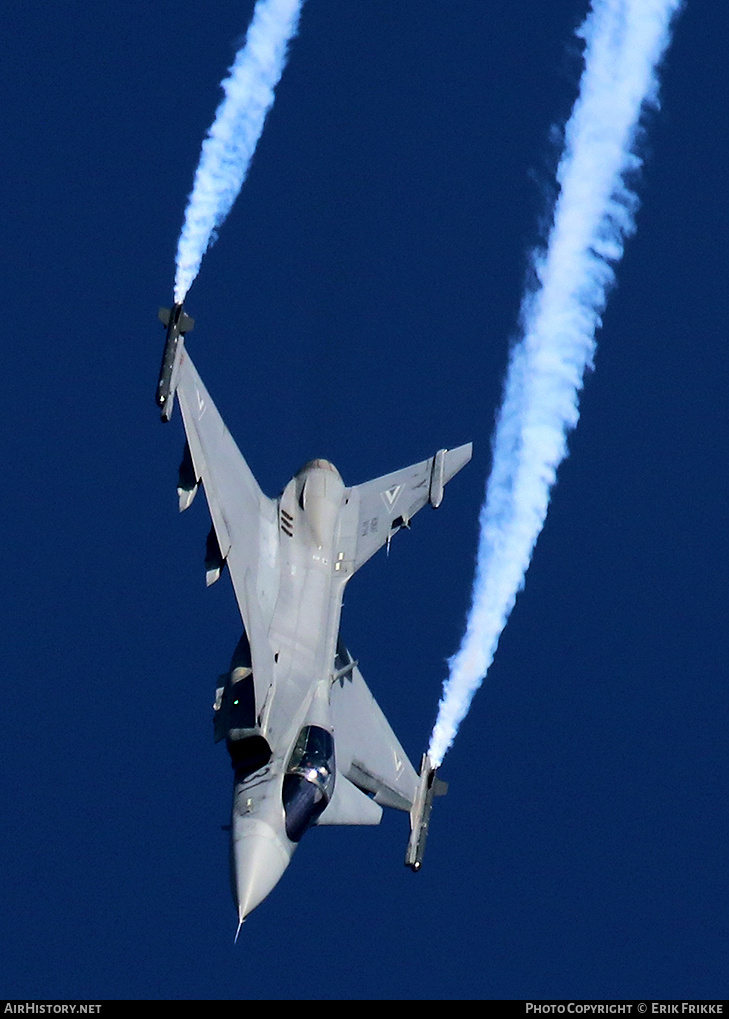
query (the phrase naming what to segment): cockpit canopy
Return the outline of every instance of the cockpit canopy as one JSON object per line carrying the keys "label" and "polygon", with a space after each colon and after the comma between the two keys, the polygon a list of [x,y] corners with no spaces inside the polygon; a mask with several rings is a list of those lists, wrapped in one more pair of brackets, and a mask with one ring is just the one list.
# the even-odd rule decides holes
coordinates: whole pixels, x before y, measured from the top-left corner
{"label": "cockpit canopy", "polygon": [[329,802],[334,788],[335,774],[334,741],[331,732],[319,726],[311,725],[303,728],[300,732],[290,758],[283,781],[283,804],[285,813],[287,837],[293,842],[298,842],[307,828],[314,824]]}

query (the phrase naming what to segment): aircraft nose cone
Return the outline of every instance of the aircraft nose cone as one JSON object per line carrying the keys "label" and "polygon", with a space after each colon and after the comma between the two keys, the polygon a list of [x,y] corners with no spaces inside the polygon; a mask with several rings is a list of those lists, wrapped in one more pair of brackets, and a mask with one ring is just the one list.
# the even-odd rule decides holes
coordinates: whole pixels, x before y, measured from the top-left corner
{"label": "aircraft nose cone", "polygon": [[279,881],[290,861],[291,855],[286,846],[271,826],[260,820],[252,818],[243,818],[234,820],[232,852],[233,880],[240,924],[251,911],[264,900]]}

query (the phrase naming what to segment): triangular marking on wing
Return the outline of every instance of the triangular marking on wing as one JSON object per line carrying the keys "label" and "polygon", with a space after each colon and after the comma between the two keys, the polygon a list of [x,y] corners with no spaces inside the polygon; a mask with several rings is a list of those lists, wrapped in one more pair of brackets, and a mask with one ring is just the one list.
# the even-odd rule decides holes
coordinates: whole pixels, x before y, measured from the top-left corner
{"label": "triangular marking on wing", "polygon": [[390,511],[392,510],[396,501],[403,489],[403,485],[399,484],[395,484],[385,491],[380,492],[387,507]]}

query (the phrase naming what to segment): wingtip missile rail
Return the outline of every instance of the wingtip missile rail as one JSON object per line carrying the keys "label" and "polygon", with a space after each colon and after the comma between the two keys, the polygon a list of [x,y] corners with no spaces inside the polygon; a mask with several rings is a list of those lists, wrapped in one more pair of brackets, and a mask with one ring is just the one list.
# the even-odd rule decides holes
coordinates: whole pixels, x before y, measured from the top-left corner
{"label": "wingtip missile rail", "polygon": [[156,401],[161,410],[161,421],[169,421],[173,411],[177,377],[183,349],[183,336],[194,328],[194,319],[185,312],[182,302],[173,304],[171,309],[160,307],[158,317],[167,330],[165,344],[156,393]]}
{"label": "wingtip missile rail", "polygon": [[411,832],[405,856],[405,864],[415,872],[421,869],[434,798],[446,794],[448,787],[447,783],[437,778],[437,768],[426,753],[422,756],[419,782],[410,815]]}

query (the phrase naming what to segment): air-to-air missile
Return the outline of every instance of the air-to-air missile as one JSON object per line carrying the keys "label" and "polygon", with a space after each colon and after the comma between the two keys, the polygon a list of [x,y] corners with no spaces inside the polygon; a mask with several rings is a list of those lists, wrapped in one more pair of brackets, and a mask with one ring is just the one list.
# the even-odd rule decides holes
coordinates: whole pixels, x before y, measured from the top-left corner
{"label": "air-to-air missile", "polygon": [[422,757],[418,788],[416,794],[410,814],[411,832],[405,856],[405,864],[416,872],[421,868],[434,797],[445,795],[448,788],[448,784],[437,778],[437,767],[433,765],[427,753]]}
{"label": "air-to-air missile", "polygon": [[161,410],[161,420],[169,421],[172,414],[180,362],[184,347],[183,336],[194,328],[194,320],[184,310],[182,303],[175,303],[171,309],[160,307],[158,316],[163,325],[167,328],[166,339],[156,394],[156,401]]}

